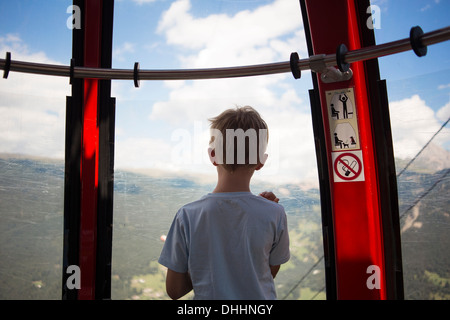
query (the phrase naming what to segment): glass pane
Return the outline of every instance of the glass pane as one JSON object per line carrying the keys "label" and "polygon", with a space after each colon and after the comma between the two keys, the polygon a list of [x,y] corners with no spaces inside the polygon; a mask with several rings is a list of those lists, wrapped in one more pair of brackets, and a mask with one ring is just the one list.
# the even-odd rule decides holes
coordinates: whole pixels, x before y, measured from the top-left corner
{"label": "glass pane", "polygon": [[[382,78],[387,79],[391,121],[396,162],[401,230],[405,299],[450,299],[450,253],[448,249],[450,242],[449,205],[450,131],[446,123],[450,116],[450,81],[448,64],[450,48],[450,43],[445,43],[429,46],[427,56],[419,58],[411,51],[379,59]],[[448,26],[447,12],[450,8],[450,3],[443,1],[432,1],[428,2],[416,1],[379,2],[379,28],[375,30],[377,42],[382,43],[408,37],[410,28],[419,24],[425,33]]]}
{"label": "glass pane", "polygon": [[[70,87],[67,79],[10,72],[8,79],[0,79],[0,292],[0,299],[61,299],[63,227],[65,109],[66,96],[70,94]],[[68,64],[71,54],[71,31],[66,27],[67,10],[72,1],[50,1],[42,2],[20,1],[1,1],[0,6],[0,54],[3,58],[6,52],[11,52],[13,60],[19,60],[55,64]]]}
{"label": "glass pane", "polygon": [[[308,92],[312,86],[310,74],[306,71],[298,82],[289,74],[220,80],[176,81],[141,81],[139,88],[134,88],[132,81],[113,81],[113,96],[117,97],[115,163],[114,221],[112,299],[167,299],[165,288],[165,269],[157,263],[163,244],[161,237],[167,233],[176,211],[183,205],[215,189],[216,169],[211,165],[207,154],[209,129],[208,119],[235,105],[250,105],[259,111],[269,126],[269,157],[264,168],[255,174],[251,187],[253,193],[257,194],[265,190],[272,190],[280,199],[287,212],[291,241],[291,260],[282,267],[276,279],[278,299],[321,299],[325,297],[323,263],[314,264],[323,257],[319,194],[313,134]],[[179,1],[122,1],[115,4],[113,67],[131,69],[136,61],[142,69],[182,69],[233,66],[288,61],[291,52],[297,51],[302,59],[308,56],[299,4],[295,1]]]}

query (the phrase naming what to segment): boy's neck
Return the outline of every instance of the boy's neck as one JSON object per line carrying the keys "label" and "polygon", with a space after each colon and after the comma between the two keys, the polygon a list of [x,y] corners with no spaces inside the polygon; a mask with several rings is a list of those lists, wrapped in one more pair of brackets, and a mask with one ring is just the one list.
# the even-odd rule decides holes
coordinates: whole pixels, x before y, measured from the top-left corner
{"label": "boy's neck", "polygon": [[218,177],[218,181],[216,187],[213,191],[213,193],[236,192],[250,192],[250,181],[253,174],[255,170],[250,170],[246,168],[240,168],[232,173],[226,170],[223,167],[219,166],[217,167]]}

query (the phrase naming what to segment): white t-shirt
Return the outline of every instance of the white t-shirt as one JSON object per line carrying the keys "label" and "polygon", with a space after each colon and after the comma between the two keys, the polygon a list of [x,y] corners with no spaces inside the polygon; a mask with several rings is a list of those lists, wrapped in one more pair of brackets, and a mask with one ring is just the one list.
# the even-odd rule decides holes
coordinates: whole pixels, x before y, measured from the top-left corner
{"label": "white t-shirt", "polygon": [[183,273],[189,271],[191,278],[196,299],[276,299],[276,292],[269,265],[275,266],[287,262],[290,257],[286,213],[281,205],[249,192],[232,192],[230,193],[211,193],[206,195],[199,200],[185,205],[177,212],[167,236],[160,258],[159,263],[176,272]]}

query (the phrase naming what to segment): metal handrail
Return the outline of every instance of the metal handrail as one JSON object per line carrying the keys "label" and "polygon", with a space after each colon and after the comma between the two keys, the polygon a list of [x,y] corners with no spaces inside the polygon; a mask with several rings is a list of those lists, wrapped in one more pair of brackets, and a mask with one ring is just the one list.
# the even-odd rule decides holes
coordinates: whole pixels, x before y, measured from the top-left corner
{"label": "metal handrail", "polygon": [[[275,74],[291,72],[291,68],[290,61],[273,63],[235,67],[192,69],[158,70],[137,70],[138,80],[189,80],[212,79],[242,77]],[[117,80],[136,80],[136,71],[133,69],[116,69],[77,67],[29,62],[13,60],[0,59],[0,69],[5,70],[9,63],[8,71],[56,76],[79,78],[106,79]],[[343,62],[350,63],[371,59],[407,51],[412,49],[411,38],[406,38],[399,40],[350,51],[343,55]],[[450,27],[445,27],[434,31],[422,34],[418,39],[424,47],[444,41],[450,40]],[[321,57],[323,64],[327,67],[337,66],[337,61],[336,54],[328,54]],[[312,70],[309,57],[308,59],[299,59],[297,65],[300,70]]]}

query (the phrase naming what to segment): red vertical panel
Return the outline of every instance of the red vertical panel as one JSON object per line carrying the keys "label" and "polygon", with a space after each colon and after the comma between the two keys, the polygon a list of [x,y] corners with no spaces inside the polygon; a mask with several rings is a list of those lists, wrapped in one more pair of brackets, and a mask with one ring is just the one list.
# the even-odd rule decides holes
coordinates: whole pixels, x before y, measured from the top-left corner
{"label": "red vertical panel", "polygon": [[[78,299],[94,299],[95,295],[96,244],[98,168],[99,131],[97,118],[98,114],[98,80],[94,79],[84,79],[83,116],[81,170],[81,210],[80,233],[80,258],[81,282],[81,288],[78,295]],[[85,18],[84,31],[85,37],[84,66],[89,67],[100,67],[102,0],[85,0]]]}
{"label": "red vertical panel", "polygon": [[[365,80],[365,68],[362,62],[351,63],[353,78],[348,81],[333,83],[325,83],[318,79],[325,133],[329,172],[333,214],[338,299],[386,299],[386,289],[384,281],[383,241],[381,230],[381,219],[379,205],[379,191],[376,170],[376,162],[374,152],[368,96]],[[359,27],[353,0],[341,0],[325,1],[309,0],[306,4],[314,54],[335,54],[338,44],[346,44],[349,50],[360,49]],[[329,117],[331,112],[327,97],[327,91],[353,89],[358,129],[356,133],[359,139],[359,147],[352,149],[333,149],[335,141],[331,137],[335,129],[330,127]],[[336,178],[336,172],[339,167],[343,167],[343,163],[335,160],[340,157],[344,157],[349,150],[354,153],[358,153],[362,164],[363,181],[351,181]],[[367,285],[367,281],[374,284],[375,278],[372,271],[368,271],[369,266],[377,266],[381,272],[377,274],[381,287],[377,289]]]}

